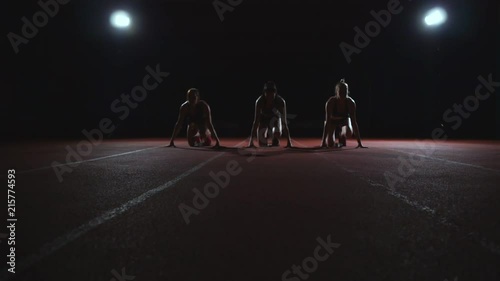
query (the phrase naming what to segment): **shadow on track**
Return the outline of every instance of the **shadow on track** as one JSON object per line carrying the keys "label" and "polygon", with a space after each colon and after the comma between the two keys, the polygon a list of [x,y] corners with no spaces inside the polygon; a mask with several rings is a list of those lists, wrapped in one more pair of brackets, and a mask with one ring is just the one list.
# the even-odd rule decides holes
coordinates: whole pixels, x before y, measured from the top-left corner
{"label": "shadow on track", "polygon": [[243,146],[239,147],[230,147],[220,146],[219,148],[207,147],[193,147],[179,146],[172,148],[166,146],[163,148],[170,149],[177,149],[197,151],[204,152],[220,152],[229,153],[245,157],[246,156],[267,157],[279,155],[286,153],[289,149],[278,147],[268,147],[248,148]]}
{"label": "shadow on track", "polygon": [[166,146],[163,148],[170,149],[174,149],[191,150],[196,151],[215,152],[225,152],[236,151],[240,148],[236,147],[230,147],[220,146],[219,148],[209,147],[190,147],[182,146],[170,147]]}
{"label": "shadow on track", "polygon": [[[290,153],[330,153],[346,151],[355,150],[357,149],[353,147],[349,148],[344,147],[342,148],[322,148],[318,146],[314,147],[295,147],[291,148],[277,147],[266,147],[248,148],[244,146],[240,147],[228,147],[222,146],[218,148],[208,147],[192,147],[178,146],[171,149],[177,149],[197,151],[204,152],[219,152],[230,153],[235,155],[244,156],[269,157]],[[166,145],[165,148],[169,148]]]}
{"label": "shadow on track", "polygon": [[314,146],[316,147],[297,147],[289,148],[290,153],[328,153],[339,152],[346,151],[355,150],[357,149],[353,147],[347,148],[348,147],[336,148],[323,148],[319,146]]}

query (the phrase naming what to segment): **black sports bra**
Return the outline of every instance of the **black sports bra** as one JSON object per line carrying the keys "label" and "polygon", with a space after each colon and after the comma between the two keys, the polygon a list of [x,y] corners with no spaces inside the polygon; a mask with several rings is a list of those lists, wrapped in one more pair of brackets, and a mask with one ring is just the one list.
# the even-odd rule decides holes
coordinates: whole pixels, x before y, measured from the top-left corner
{"label": "black sports bra", "polygon": [[339,113],[338,110],[338,99],[336,98],[333,100],[335,101],[333,107],[333,111],[332,115],[335,117],[343,117],[347,118],[350,117],[349,114],[349,108],[348,103],[346,98],[345,105],[345,110],[343,113]]}
{"label": "black sports bra", "polygon": [[260,113],[261,116],[265,118],[271,118],[277,116],[276,110],[280,107],[281,107],[281,103],[278,95],[277,94],[271,105],[269,107],[267,104],[264,96],[262,96],[262,98],[259,102],[264,105]]}
{"label": "black sports bra", "polygon": [[195,124],[202,123],[202,122],[204,118],[203,105],[201,102],[198,102],[195,106],[194,112],[191,111],[191,107],[189,110],[189,112],[187,116],[187,123],[197,123]]}

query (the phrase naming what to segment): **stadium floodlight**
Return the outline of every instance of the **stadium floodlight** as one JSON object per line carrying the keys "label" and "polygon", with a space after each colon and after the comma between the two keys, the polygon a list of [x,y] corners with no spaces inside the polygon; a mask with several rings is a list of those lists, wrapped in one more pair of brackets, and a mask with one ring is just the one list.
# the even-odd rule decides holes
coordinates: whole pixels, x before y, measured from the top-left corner
{"label": "stadium floodlight", "polygon": [[442,24],[446,21],[447,17],[447,14],[445,10],[441,8],[434,8],[427,12],[427,13],[424,20],[427,26],[437,26]]}
{"label": "stadium floodlight", "polygon": [[131,19],[128,13],[120,10],[121,11],[116,11],[111,14],[110,21],[111,25],[116,28],[121,29],[125,29],[130,27],[131,23]]}

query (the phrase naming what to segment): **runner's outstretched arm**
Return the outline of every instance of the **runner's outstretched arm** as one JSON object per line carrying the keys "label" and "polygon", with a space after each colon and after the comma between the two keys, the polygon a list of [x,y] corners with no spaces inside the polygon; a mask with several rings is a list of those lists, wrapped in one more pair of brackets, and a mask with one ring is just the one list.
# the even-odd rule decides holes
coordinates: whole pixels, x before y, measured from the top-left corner
{"label": "runner's outstretched arm", "polygon": [[257,135],[258,125],[259,127],[258,120],[258,113],[260,109],[259,105],[258,104],[258,99],[255,104],[254,120],[253,123],[250,138],[248,147],[255,147],[254,143],[253,142],[253,138]]}
{"label": "runner's outstretched arm", "polygon": [[168,147],[175,147],[174,141],[177,136],[178,135],[183,124],[183,120],[185,119],[186,113],[185,106],[183,105],[180,106],[179,112],[178,119],[175,125],[173,133],[169,144]]}
{"label": "runner's outstretched arm", "polygon": [[209,105],[207,103],[206,108],[206,112],[208,119],[208,128],[210,132],[214,137],[216,141],[215,147],[220,147],[220,141],[214,128],[212,121],[211,110]]}

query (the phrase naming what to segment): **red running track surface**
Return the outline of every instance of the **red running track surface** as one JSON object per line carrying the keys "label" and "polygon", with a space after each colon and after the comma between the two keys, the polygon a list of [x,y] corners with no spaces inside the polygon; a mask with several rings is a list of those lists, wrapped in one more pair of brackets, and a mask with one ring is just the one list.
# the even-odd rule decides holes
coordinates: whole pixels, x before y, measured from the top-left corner
{"label": "red running track surface", "polygon": [[[16,226],[16,280],[110,280],[123,271],[137,280],[306,280],[349,280],[470,280],[500,280],[500,220],[499,215],[500,143],[492,141],[463,141],[365,140],[366,149],[355,149],[355,141],[348,141],[348,146],[340,149],[320,149],[318,139],[295,139],[293,149],[277,148],[244,149],[244,139],[222,140],[223,149],[191,148],[181,140],[176,148],[166,148],[167,140],[140,139],[136,140],[108,140],[96,146],[76,163],[65,164],[66,146],[76,150],[77,141],[24,142],[2,145],[2,174],[5,179],[7,169],[16,168],[16,215],[19,219]],[[311,261],[320,240],[329,238],[337,246],[331,254],[322,248],[317,252],[325,257],[324,261]],[[215,193],[205,200],[195,196],[207,186]],[[193,212],[190,216],[183,216],[180,207]],[[218,184],[211,174],[218,174],[223,182]],[[59,181],[55,171],[65,171]]]}

